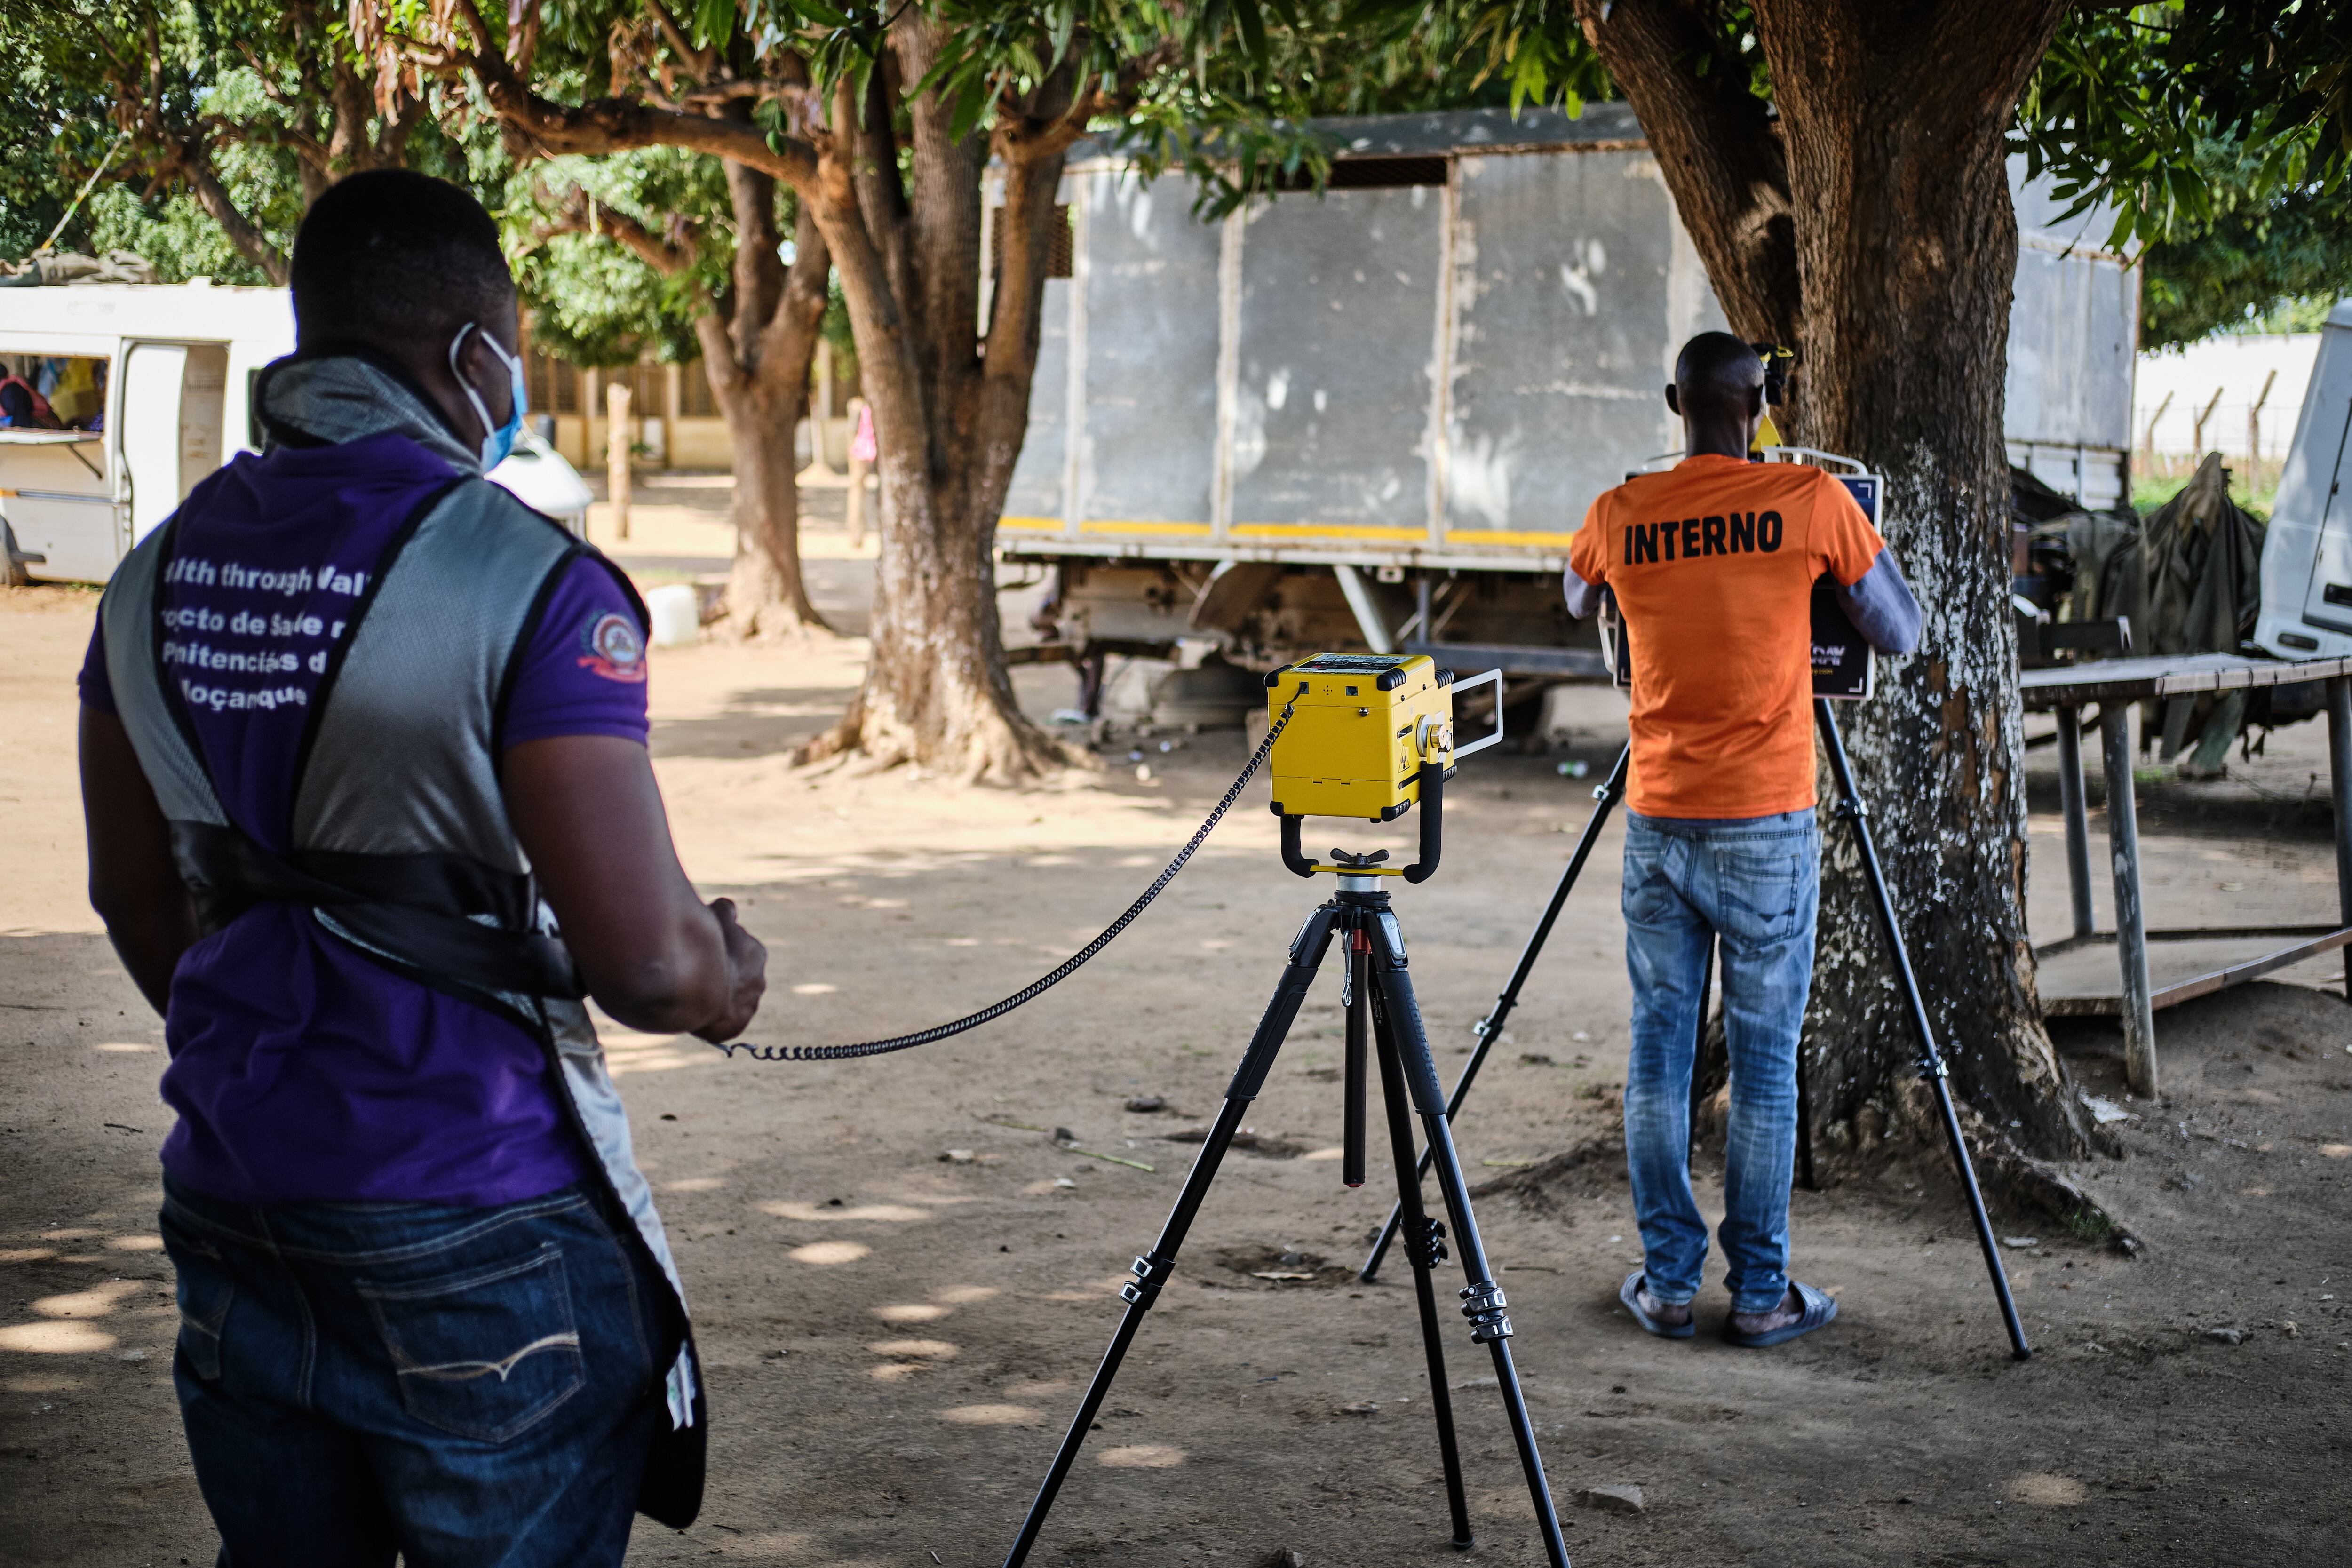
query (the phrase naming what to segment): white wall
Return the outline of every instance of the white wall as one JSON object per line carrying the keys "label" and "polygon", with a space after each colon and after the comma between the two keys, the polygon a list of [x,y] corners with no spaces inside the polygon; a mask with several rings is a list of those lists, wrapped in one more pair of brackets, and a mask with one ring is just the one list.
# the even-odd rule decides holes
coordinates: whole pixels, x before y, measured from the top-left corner
{"label": "white wall", "polygon": [[2272,371],[2277,374],[2262,413],[2260,457],[2267,463],[2282,463],[2287,453],[2315,358],[2319,333],[2221,335],[2179,349],[2141,353],[2137,359],[2133,438],[2137,449],[2149,450],[2150,421],[2154,421],[2153,451],[2159,456],[2200,457],[2194,438],[2194,418],[2220,392],[2220,400],[2205,425],[2203,449],[2242,458],[2248,451],[2247,413]]}

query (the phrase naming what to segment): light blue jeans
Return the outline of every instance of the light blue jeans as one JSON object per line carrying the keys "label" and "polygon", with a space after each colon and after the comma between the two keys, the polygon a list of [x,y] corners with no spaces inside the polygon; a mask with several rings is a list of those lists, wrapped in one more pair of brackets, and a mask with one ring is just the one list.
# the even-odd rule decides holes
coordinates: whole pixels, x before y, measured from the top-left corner
{"label": "light blue jeans", "polygon": [[1812,810],[1733,820],[1653,818],[1628,813],[1622,894],[1633,1003],[1631,1052],[1623,1110],[1630,1174],[1650,1295],[1664,1303],[1687,1303],[1699,1289],[1708,1236],[1689,1180],[1689,1103],[1707,942],[1717,940],[1729,1063],[1730,1101],[1726,1165],[1726,1214],[1720,1232],[1735,1311],[1765,1312],[1780,1303],[1788,1287],[1788,1210],[1796,1129],[1796,1058],[1808,995],[1815,942],[1820,839]]}

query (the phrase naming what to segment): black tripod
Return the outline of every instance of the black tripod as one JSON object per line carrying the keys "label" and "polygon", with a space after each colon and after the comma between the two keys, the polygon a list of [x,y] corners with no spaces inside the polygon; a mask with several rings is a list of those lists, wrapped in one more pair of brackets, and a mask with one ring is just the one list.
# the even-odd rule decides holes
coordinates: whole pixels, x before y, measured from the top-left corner
{"label": "black tripod", "polygon": [[2028,1360],[2032,1353],[2021,1326],[1948,1088],[1948,1075],[1894,910],[1830,701],[1815,700],[1815,720],[1839,795],[1836,815],[1851,825],[1876,912],[1921,1048],[1919,1068],[1934,1089],[1948,1139],[2015,1358]]}
{"label": "black tripod", "polygon": [[[1129,1305],[1004,1563],[1009,1568],[1024,1563],[1144,1318],[1156,1300],[1233,1138],[1256,1098],[1335,936],[1345,943],[1346,1053],[1343,1174],[1350,1187],[1363,1182],[1367,1052],[1376,1049],[1415,1289],[1455,1548],[1467,1549],[1473,1542],[1454,1435],[1432,1270],[1446,1258],[1446,1227],[1423,1212],[1410,1116],[1419,1113],[1468,1284],[1458,1292],[1475,1342],[1487,1345],[1550,1565],[1570,1568],[1567,1552],[1508,1342],[1512,1332],[1504,1292],[1491,1276],[1450,1131],[1445,1104],[1409,975],[1401,929],[1379,882],[1385,851],[1360,857],[1334,852],[1335,866],[1311,866],[1297,854],[1297,818],[1284,818],[1286,860],[1294,870],[1339,872],[1339,891],[1307,918],[1290,947],[1287,965],[1161,1233],[1120,1293]],[[1408,874],[1416,882],[1435,868],[1437,789],[1424,781],[1422,859]]]}
{"label": "black tripod", "polygon": [[[2032,1352],[2024,1334],[1949,1092],[1948,1076],[1895,916],[1830,701],[1815,699],[1815,716],[1840,797],[1834,814],[1853,827],[1879,921],[1921,1046],[1920,1068],[1935,1089],[1948,1138],[2015,1359],[2029,1359]],[[1622,788],[1630,753],[1630,744],[1606,784],[1594,790],[1598,805],[1507,985],[1486,1019],[1477,1026],[1480,1042],[1456,1085],[1446,1112],[1449,1119],[1457,1111],[1532,969]],[[1801,1051],[1799,1066],[1800,1180],[1810,1190],[1813,1185],[1809,1097]],[[1360,1271],[1367,1282],[1375,1276],[1399,1224],[1393,1213]],[[1706,983],[1703,982],[1699,1030],[1705,1037]]]}
{"label": "black tripod", "polygon": [[[1596,805],[1554,889],[1507,982],[1486,1017],[1473,1026],[1477,1043],[1447,1100],[1445,1117],[1452,1121],[1500,1036],[1565,904],[1602,832],[1612,807],[1622,795],[1631,756],[1630,742],[1622,751],[1606,780],[1591,791]],[[1367,1284],[1373,1281],[1398,1232],[1406,1206],[1402,1201],[1391,1210],[1359,1274]],[[1415,1183],[1426,1176],[1434,1154],[1434,1146],[1422,1156]]]}

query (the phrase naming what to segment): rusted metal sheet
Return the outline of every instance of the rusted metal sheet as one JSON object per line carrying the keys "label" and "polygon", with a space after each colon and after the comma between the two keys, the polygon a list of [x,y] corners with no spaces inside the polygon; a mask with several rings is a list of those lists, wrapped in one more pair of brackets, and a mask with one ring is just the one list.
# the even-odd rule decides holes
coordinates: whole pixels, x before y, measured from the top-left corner
{"label": "rusted metal sheet", "polygon": [[1350,190],[1253,204],[1242,240],[1237,376],[1231,434],[1231,527],[1239,535],[1286,538],[1271,530],[1383,531],[1383,536],[1425,538],[1430,520],[1429,433],[1441,329],[1438,310],[1446,201],[1444,188],[1417,185],[1398,189]]}
{"label": "rusted metal sheet", "polygon": [[1055,279],[1046,282],[1042,313],[1039,351],[1032,387],[1030,422],[1004,505],[1001,528],[1010,533],[1058,531],[1066,522],[1068,410],[1071,405],[1069,334],[1071,280]]}
{"label": "rusted metal sheet", "polygon": [[1206,533],[1211,523],[1216,442],[1220,231],[1192,217],[1192,187],[1176,179],[1146,184],[1129,171],[1092,173],[1079,184],[1085,207],[1082,334],[1086,349],[1075,478],[1079,521],[1181,526],[1186,532]]}
{"label": "rusted metal sheet", "polygon": [[1726,325],[1652,156],[1646,151],[1604,151],[1559,155],[1465,155],[1456,160],[1453,328],[1445,429],[1445,516],[1449,530],[1567,534],[1580,525],[1586,505],[1650,456],[1680,446],[1680,432],[1660,396],[1679,345],[1696,332]]}

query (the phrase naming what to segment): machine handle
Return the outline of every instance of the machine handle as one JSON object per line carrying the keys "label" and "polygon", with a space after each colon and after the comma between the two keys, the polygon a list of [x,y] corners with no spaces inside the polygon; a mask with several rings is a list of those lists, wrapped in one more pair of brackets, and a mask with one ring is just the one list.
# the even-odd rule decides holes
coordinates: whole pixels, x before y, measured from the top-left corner
{"label": "machine handle", "polygon": [[1503,697],[1503,672],[1496,668],[1454,684],[1452,689],[1454,701],[1457,704],[1465,691],[1479,685],[1490,683],[1495,687],[1494,732],[1468,745],[1454,747],[1451,758],[1455,761],[1497,743],[1504,738]]}
{"label": "machine handle", "polygon": [[1446,768],[1444,761],[1423,761],[1418,774],[1420,825],[1419,848],[1415,863],[1402,870],[1406,882],[1417,885],[1434,874],[1439,866],[1442,851],[1443,795]]}
{"label": "machine handle", "polygon": [[1313,878],[1318,867],[1303,852],[1301,840],[1302,816],[1286,814],[1280,816],[1280,849],[1283,865],[1300,878]]}

